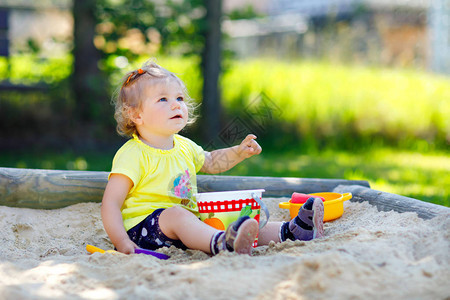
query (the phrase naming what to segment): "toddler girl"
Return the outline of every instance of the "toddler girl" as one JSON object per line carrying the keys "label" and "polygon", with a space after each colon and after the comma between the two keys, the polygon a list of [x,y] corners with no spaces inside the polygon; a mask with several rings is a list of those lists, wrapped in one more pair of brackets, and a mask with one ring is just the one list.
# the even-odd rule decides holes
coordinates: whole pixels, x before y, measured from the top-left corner
{"label": "toddler girl", "polygon": [[[161,67],[154,62],[148,61],[141,68],[126,75],[115,99],[115,117],[119,134],[131,137],[116,153],[103,197],[101,210],[102,220],[107,234],[118,251],[128,254],[132,253],[139,247],[152,250],[173,245],[182,249],[197,249],[213,255],[225,250],[240,253],[251,254],[253,241],[258,233],[258,222],[246,216],[240,218],[224,231],[217,230],[200,220],[196,201],[193,196],[197,192],[196,173],[200,171],[212,174],[226,171],[245,159],[261,153],[261,148],[255,140],[256,136],[250,133],[239,145],[210,152],[205,151],[192,141],[178,134],[191,121],[193,105],[188,95],[184,84],[176,75]],[[322,201],[311,198],[301,209],[298,216],[290,222],[269,222],[259,233],[259,245],[266,245],[272,240],[278,242],[288,239],[309,240],[323,235],[323,206]]]}

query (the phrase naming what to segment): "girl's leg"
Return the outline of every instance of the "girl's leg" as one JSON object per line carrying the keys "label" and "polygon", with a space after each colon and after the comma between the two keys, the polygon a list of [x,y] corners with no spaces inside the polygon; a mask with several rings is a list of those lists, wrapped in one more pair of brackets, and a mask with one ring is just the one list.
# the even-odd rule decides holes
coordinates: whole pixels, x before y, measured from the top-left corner
{"label": "girl's leg", "polygon": [[207,253],[211,253],[210,246],[211,238],[219,231],[216,229],[199,220],[194,214],[180,207],[175,206],[164,210],[159,217],[159,225],[162,232],[169,238],[182,241],[188,248],[193,249],[200,250]]}
{"label": "girl's leg", "polygon": [[268,222],[265,227],[260,230],[258,241],[258,245],[266,245],[271,241],[277,242],[284,241],[287,239],[294,240],[303,240],[307,241],[315,238],[319,238],[323,237],[323,218],[324,212],[323,203],[320,199],[311,197],[307,201],[300,209],[297,217],[296,217],[289,222]]}
{"label": "girl's leg", "polygon": [[260,229],[258,237],[258,245],[260,246],[264,245],[268,245],[270,241],[279,242],[280,242],[280,228],[282,224],[282,222],[269,222],[261,229]]}
{"label": "girl's leg", "polygon": [[243,217],[234,222],[227,228],[226,232],[220,231],[199,220],[194,214],[180,207],[171,207],[163,211],[159,217],[159,226],[161,231],[169,238],[176,240],[180,240],[186,246],[191,249],[200,250],[207,253],[212,253],[216,254],[220,251],[224,250],[235,251],[241,254],[251,254],[252,248],[252,244],[258,232],[258,225],[257,221],[248,217]]}

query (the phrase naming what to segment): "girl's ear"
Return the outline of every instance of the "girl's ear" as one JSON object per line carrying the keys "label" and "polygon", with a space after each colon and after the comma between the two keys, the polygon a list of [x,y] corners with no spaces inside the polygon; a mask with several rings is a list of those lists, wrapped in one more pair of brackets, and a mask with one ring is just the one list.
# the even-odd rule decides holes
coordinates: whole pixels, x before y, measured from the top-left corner
{"label": "girl's ear", "polygon": [[142,123],[142,118],[140,112],[140,110],[136,108],[130,107],[128,109],[128,114],[131,121],[137,125],[141,125]]}

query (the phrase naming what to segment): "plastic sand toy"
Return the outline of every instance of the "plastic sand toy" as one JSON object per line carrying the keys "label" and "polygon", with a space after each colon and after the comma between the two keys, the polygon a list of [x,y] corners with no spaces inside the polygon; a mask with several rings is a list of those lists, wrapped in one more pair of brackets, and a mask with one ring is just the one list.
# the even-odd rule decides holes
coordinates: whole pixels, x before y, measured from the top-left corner
{"label": "plastic sand toy", "polygon": [[346,193],[342,194],[330,192],[322,192],[320,193],[302,194],[298,193],[294,193],[291,199],[287,202],[283,202],[279,203],[279,207],[283,209],[289,209],[291,220],[297,215],[300,208],[309,197],[317,197],[321,198],[324,202],[324,222],[334,220],[342,216],[344,211],[343,202],[348,200],[352,198],[352,193]]}
{"label": "plastic sand toy", "polygon": [[[153,251],[150,250],[137,248],[136,250],[135,248],[135,254],[141,254],[151,255],[161,259],[165,260],[171,257],[165,254]],[[102,253],[108,252],[109,253],[117,253],[117,251],[113,250],[104,250],[94,246],[88,244],[87,246],[86,244],[86,250],[91,253],[97,252]]]}

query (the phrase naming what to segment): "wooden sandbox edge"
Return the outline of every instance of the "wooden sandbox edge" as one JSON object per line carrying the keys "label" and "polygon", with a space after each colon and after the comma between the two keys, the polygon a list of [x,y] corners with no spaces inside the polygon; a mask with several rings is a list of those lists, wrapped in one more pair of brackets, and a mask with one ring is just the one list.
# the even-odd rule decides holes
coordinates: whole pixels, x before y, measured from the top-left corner
{"label": "wooden sandbox edge", "polygon": [[[78,203],[87,202],[101,202],[103,192],[107,182],[108,172],[92,171],[74,171],[6,168],[0,168],[0,205],[14,207],[18,207],[42,209],[51,209],[64,207]],[[264,197],[289,197],[294,192],[308,193],[317,192],[328,192],[341,185],[358,185],[370,188],[368,181],[354,180],[330,179],[296,178],[266,177],[240,176],[206,175],[197,175],[199,192],[256,189],[265,189]]]}
{"label": "wooden sandbox edge", "polygon": [[363,202],[367,201],[370,205],[376,206],[379,211],[390,211],[392,210],[400,213],[407,212],[415,212],[421,219],[430,219],[442,214],[450,216],[450,208],[443,206],[399,195],[376,190],[374,190],[365,186],[357,185],[340,185],[333,189],[333,192],[341,193],[345,193],[349,192],[352,193],[352,199],[349,201],[358,202]]}

